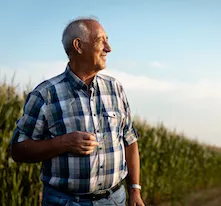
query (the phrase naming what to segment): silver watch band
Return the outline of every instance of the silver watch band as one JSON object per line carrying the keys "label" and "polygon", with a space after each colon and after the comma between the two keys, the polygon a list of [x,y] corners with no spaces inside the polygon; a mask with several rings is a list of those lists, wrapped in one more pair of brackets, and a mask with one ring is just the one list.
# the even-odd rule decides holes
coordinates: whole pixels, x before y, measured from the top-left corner
{"label": "silver watch band", "polygon": [[141,190],[141,186],[138,184],[131,184],[130,187],[133,188]]}

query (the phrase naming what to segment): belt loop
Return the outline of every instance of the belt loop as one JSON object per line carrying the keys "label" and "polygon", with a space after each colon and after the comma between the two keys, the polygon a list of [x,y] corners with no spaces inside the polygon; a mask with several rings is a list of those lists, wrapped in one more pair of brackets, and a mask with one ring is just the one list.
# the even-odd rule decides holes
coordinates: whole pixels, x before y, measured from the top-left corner
{"label": "belt loop", "polygon": [[106,199],[109,199],[110,195],[113,193],[111,189],[111,191],[107,190],[106,193]]}
{"label": "belt loop", "polygon": [[75,196],[76,203],[77,202],[81,201],[80,200],[80,197],[79,196]]}

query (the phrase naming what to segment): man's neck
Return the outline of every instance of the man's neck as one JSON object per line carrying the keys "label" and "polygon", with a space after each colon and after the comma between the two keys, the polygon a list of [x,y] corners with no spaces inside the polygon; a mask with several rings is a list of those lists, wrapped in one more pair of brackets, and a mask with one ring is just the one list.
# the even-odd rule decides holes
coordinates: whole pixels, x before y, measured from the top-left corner
{"label": "man's neck", "polygon": [[68,64],[72,72],[79,78],[84,82],[85,82],[85,84],[89,86],[91,82],[92,82],[94,77],[97,73],[98,72],[89,71],[92,69],[88,67],[85,66],[87,65],[78,65],[74,62],[69,62]]}

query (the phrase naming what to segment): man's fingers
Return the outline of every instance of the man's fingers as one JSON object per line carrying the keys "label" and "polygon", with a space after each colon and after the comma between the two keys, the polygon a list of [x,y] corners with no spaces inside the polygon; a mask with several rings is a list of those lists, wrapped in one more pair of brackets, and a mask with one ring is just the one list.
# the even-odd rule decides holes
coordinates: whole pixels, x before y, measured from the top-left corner
{"label": "man's fingers", "polygon": [[95,135],[91,133],[86,133],[88,134],[83,136],[83,140],[92,140],[92,141],[96,140],[96,139]]}
{"label": "man's fingers", "polygon": [[92,149],[92,151],[96,148],[93,146],[81,146],[81,149],[84,151],[91,151]]}
{"label": "man's fingers", "polygon": [[93,146],[94,147],[99,145],[100,144],[96,141],[83,141],[82,144],[84,146]]}
{"label": "man's fingers", "polygon": [[80,148],[76,149],[72,151],[71,152],[71,153],[76,154],[87,155],[91,154],[94,150],[94,147],[93,149],[89,148],[85,149],[87,148],[81,149],[83,148]]}
{"label": "man's fingers", "polygon": [[81,151],[80,153],[84,155],[88,155],[92,153],[94,150],[90,150],[88,151]]}

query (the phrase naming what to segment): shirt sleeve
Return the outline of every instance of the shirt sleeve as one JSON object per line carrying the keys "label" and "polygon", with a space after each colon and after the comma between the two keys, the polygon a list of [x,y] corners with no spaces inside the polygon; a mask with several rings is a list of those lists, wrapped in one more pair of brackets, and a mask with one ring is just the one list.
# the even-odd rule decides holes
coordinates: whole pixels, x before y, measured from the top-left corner
{"label": "shirt sleeve", "polygon": [[44,113],[45,103],[41,94],[37,91],[32,91],[28,96],[26,100],[26,102],[24,106],[24,110],[23,115],[17,123],[17,127],[14,131],[12,138],[11,143],[16,143],[21,142],[27,139],[39,140],[44,139],[45,118]]}
{"label": "shirt sleeve", "polygon": [[138,135],[134,127],[131,112],[130,107],[125,93],[123,89],[123,87],[121,90],[122,98],[124,102],[125,112],[126,113],[125,124],[123,132],[124,136],[123,135],[124,141],[125,146],[128,146],[133,143],[137,141],[138,139]]}

